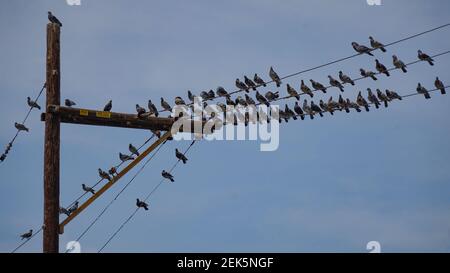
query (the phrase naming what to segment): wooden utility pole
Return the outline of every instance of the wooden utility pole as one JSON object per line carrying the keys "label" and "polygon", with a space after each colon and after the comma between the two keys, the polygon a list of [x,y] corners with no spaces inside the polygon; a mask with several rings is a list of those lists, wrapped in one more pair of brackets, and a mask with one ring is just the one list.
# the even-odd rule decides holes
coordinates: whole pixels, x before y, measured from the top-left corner
{"label": "wooden utility pole", "polygon": [[[60,119],[57,114],[46,111],[45,124],[44,171],[44,216],[43,239],[43,253],[59,253],[59,203],[60,183],[59,179],[60,153]],[[46,110],[49,105],[60,105],[60,26],[51,22],[47,26],[47,49],[46,72]]]}

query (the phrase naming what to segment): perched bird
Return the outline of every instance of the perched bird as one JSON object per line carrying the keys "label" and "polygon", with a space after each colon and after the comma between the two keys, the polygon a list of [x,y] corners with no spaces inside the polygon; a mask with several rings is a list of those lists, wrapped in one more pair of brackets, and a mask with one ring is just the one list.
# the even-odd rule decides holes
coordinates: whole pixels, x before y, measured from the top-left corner
{"label": "perched bird", "polygon": [[208,99],[214,99],[215,98],[215,94],[213,90],[209,90],[207,94],[208,94]]}
{"label": "perched bird", "polygon": [[261,85],[265,87],[267,86],[263,79],[261,78],[255,73],[253,80],[256,84]]}
{"label": "perched bird", "polygon": [[82,188],[85,192],[89,192],[93,194],[95,194],[95,192],[93,188],[89,187],[84,184],[82,184]]}
{"label": "perched bird", "polygon": [[323,117],[322,110],[321,108],[312,101],[311,102],[311,110],[315,112],[315,113],[319,113],[320,116]]}
{"label": "perched bird", "polygon": [[366,46],[358,44],[357,42],[352,42],[352,46],[354,50],[360,54],[364,54],[363,53],[367,54],[371,56],[375,56],[371,53],[371,49]]}
{"label": "perched bird", "polygon": [[343,98],[342,95],[339,95],[338,101],[340,108],[345,110],[347,114],[348,113],[350,112],[349,107],[346,102]]}
{"label": "perched bird", "polygon": [[31,98],[29,97],[27,97],[27,101],[28,105],[32,108],[36,108],[40,110],[41,110],[41,108],[37,103],[36,101],[31,100]]}
{"label": "perched bird", "polygon": [[328,108],[332,110],[337,110],[342,111],[342,109],[339,104],[338,102],[334,101],[332,96],[331,96],[328,101],[327,104]]}
{"label": "perched bird", "polygon": [[354,102],[350,101],[351,100],[347,98],[346,101],[346,103],[349,108],[353,108],[354,109],[358,112],[361,112],[361,110],[358,104]]}
{"label": "perched bird", "polygon": [[236,104],[230,97],[226,97],[226,104],[229,105],[236,106]]}
{"label": "perched bird", "polygon": [[369,36],[370,43],[372,48],[376,49],[380,49],[382,52],[386,52],[386,49],[385,49],[383,44],[382,43],[377,41],[371,36]]}
{"label": "perched bird", "polygon": [[322,84],[311,79],[310,80],[310,81],[312,85],[312,87],[316,90],[320,90],[324,93],[326,93],[326,89],[325,86],[322,85]]}
{"label": "perched bird", "polygon": [[137,155],[135,156],[139,156],[141,154],[137,151],[139,150],[130,143],[129,146],[129,150],[131,153]]}
{"label": "perched bird", "polygon": [[295,112],[291,109],[289,108],[287,104],[285,106],[285,112],[289,117],[290,118],[294,118],[292,119],[297,120],[297,118]]}
{"label": "perched bird", "polygon": [[164,169],[162,172],[162,176],[167,179],[171,181],[172,182],[174,182],[174,178],[173,177],[170,173],[165,171]]}
{"label": "perched bird", "polygon": [[183,162],[183,164],[186,164],[187,160],[188,160],[187,157],[176,148],[175,152],[176,156],[176,158],[177,158]]}
{"label": "perched bird", "polygon": [[307,100],[305,99],[303,103],[303,110],[306,114],[310,115],[311,120],[314,119],[314,113],[310,106],[308,104]]}
{"label": "perched bird", "polygon": [[60,207],[59,213],[61,214],[65,214],[66,216],[70,216],[71,213],[66,208],[62,207]]}
{"label": "perched bird", "polygon": [[402,97],[398,95],[395,91],[393,91],[386,89],[385,91],[386,95],[390,101],[394,100],[395,99],[402,100]]}
{"label": "perched bird", "polygon": [[277,99],[278,97],[279,99],[279,94],[278,90],[277,92],[273,92],[269,91],[267,92],[266,92],[265,96],[269,102]]}
{"label": "perched bird", "polygon": [[301,91],[305,93],[306,94],[307,94],[312,98],[314,96],[310,88],[305,84],[303,80],[301,80],[301,88],[300,86]]}
{"label": "perched bird", "polygon": [[34,230],[30,229],[29,232],[25,233],[21,235],[20,234],[21,240],[26,239],[30,239],[32,237],[33,231]]}
{"label": "perched bird", "polygon": [[371,71],[362,69],[363,68],[360,68],[360,72],[361,76],[366,77],[370,77],[374,80],[376,81],[378,79],[375,77],[375,73]]}
{"label": "perched bird", "polygon": [[425,53],[424,53],[420,50],[418,50],[418,59],[422,61],[426,61],[432,66],[434,65],[434,61],[430,56]]}
{"label": "perched bird", "polygon": [[130,160],[130,161],[136,159],[133,157],[125,154],[119,153],[119,157],[122,162],[124,162]]}
{"label": "perched bird", "polygon": [[118,174],[117,171],[116,167],[111,167],[109,171],[107,172],[114,177],[114,176]]}
{"label": "perched bird", "polygon": [[109,101],[104,107],[103,111],[108,112],[110,112],[112,109],[112,100],[109,100]]}
{"label": "perched bird", "polygon": [[52,23],[54,23],[60,26],[61,28],[62,26],[62,24],[57,17],[53,15],[49,10],[48,13],[48,20]]}
{"label": "perched bird", "polygon": [[300,116],[301,120],[304,120],[304,113],[302,109],[296,100],[294,107],[294,110],[296,114]]}
{"label": "perched bird", "polygon": [[99,175],[102,179],[107,179],[105,180],[111,181],[111,179],[110,175],[101,169],[99,167],[98,171]]}
{"label": "perched bird", "polygon": [[389,98],[382,92],[381,91],[380,89],[376,89],[378,99],[383,102],[386,108],[388,107]]}
{"label": "perched bird", "polygon": [[241,105],[245,107],[246,105],[247,107],[247,102],[240,96],[238,96],[235,100],[236,105]]}
{"label": "perched bird", "polygon": [[240,81],[238,77],[235,82],[236,87],[240,90],[243,90],[248,93],[249,92],[248,88],[249,89],[246,84]]}
{"label": "perched bird", "polygon": [[280,77],[278,75],[274,70],[273,67],[270,67],[269,74],[270,78],[275,82],[277,87],[280,87],[282,82],[281,81]]}
{"label": "perched bird", "polygon": [[320,108],[325,112],[330,112],[331,115],[334,115],[334,112],[332,108],[328,106],[328,104],[326,103],[321,99],[319,103]]}
{"label": "perched bird", "polygon": [[375,104],[375,106],[378,110],[380,103],[377,97],[375,96],[370,88],[367,88],[368,94],[368,99],[371,103]]}
{"label": "perched bird", "polygon": [[[161,131],[159,130],[155,130],[151,129],[150,131],[159,138],[161,137]],[[134,160],[134,158],[133,158],[130,160]]]}
{"label": "perched bird", "polygon": [[418,83],[418,87],[417,85],[416,91],[420,94],[423,94],[426,99],[430,99],[431,97],[427,89],[420,84],[422,83]]}
{"label": "perched bird", "polygon": [[375,60],[376,64],[376,70],[380,73],[382,73],[389,77],[390,75],[390,74],[385,66],[381,63],[380,63],[378,59]]}
{"label": "perched bird", "polygon": [[171,112],[172,112],[172,109],[170,105],[161,97],[161,106],[162,106],[164,110]]}
{"label": "perched bird", "polygon": [[148,105],[149,111],[157,117],[158,117],[159,114],[157,109],[155,105],[153,104],[151,100],[148,100]]}
{"label": "perched bird", "polygon": [[190,90],[188,90],[188,98],[193,104],[194,100],[195,97]]}
{"label": "perched bird", "polygon": [[65,99],[65,106],[70,107],[71,107],[77,104],[73,101],[69,99]]}
{"label": "perched bird", "polygon": [[436,78],[434,83],[437,90],[438,88],[441,92],[441,94],[446,94],[445,86],[444,85],[442,81],[437,77]]}
{"label": "perched bird", "polygon": [[344,83],[349,83],[353,86],[355,85],[354,81],[348,76],[346,75],[341,71],[339,71],[339,76],[340,80]]}
{"label": "perched bird", "polygon": [[358,105],[364,107],[367,112],[369,112],[369,107],[367,102],[363,96],[362,95],[360,90],[357,97],[357,101],[356,101]]}
{"label": "perched bird", "polygon": [[139,106],[139,104],[136,104],[136,108],[137,116],[140,117],[144,114],[146,113],[146,112],[145,108]]}
{"label": "perched bird", "polygon": [[136,205],[138,208],[145,208],[143,209],[148,210],[148,204],[143,201],[142,201],[137,198]]}
{"label": "perched bird", "polygon": [[216,92],[217,96],[222,97],[228,97],[229,95],[227,91],[221,86],[219,86],[218,88],[217,86]]}
{"label": "perched bird", "polygon": [[204,91],[203,90],[200,94],[200,97],[204,100],[208,100],[209,98],[208,92]]}
{"label": "perched bird", "polygon": [[344,92],[344,88],[342,84],[337,80],[335,79],[330,75],[328,75],[330,85],[335,87],[339,88],[341,92]]}
{"label": "perched bird", "polygon": [[289,119],[290,116],[282,110],[280,108],[279,113],[279,123],[283,122],[282,121],[283,119],[286,123],[290,120]]}
{"label": "perched bird", "polygon": [[256,96],[255,94],[256,99],[259,103],[264,104],[268,107],[270,106],[270,104],[264,96],[262,95],[257,91],[256,92]]}
{"label": "perched bird", "polygon": [[393,64],[395,68],[400,69],[405,73],[407,72],[406,66],[403,61],[402,61],[395,55],[392,56],[393,60]]}
{"label": "perched bird", "polygon": [[15,128],[20,131],[24,131],[29,132],[29,130],[25,125],[15,122]]}
{"label": "perched bird", "polygon": [[245,94],[245,98],[247,105],[256,105],[255,101],[247,94]]}
{"label": "perched bird", "polygon": [[246,85],[250,88],[252,88],[255,92],[256,90],[256,86],[255,82],[254,82],[246,76],[244,76],[244,81]]}
{"label": "perched bird", "polygon": [[296,90],[291,86],[288,83],[287,85],[287,93],[292,97],[294,97],[298,100],[300,100],[300,97]]}
{"label": "perched bird", "polygon": [[68,210],[69,214],[70,214],[78,209],[79,202],[77,200]]}
{"label": "perched bird", "polygon": [[175,103],[175,105],[184,105],[186,104],[184,100],[179,96],[177,96],[174,101]]}

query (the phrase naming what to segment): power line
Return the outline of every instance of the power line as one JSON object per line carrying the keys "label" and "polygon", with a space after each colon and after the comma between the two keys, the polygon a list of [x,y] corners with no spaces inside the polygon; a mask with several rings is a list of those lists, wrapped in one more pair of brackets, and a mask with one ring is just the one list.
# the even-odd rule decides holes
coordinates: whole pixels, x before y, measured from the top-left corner
{"label": "power line", "polygon": [[[137,207],[133,212],[119,227],[109,238],[106,242],[98,251],[99,254],[112,240],[123,228],[136,214],[139,209],[139,207]],[[152,190],[146,197],[143,202],[146,202],[151,196],[160,186],[164,181],[166,179],[164,178],[160,180],[160,181]],[[188,154],[187,153],[197,140],[193,140],[189,146],[183,154],[184,155]],[[176,167],[181,160],[179,158],[169,171],[170,174]]]}
{"label": "power line", "polygon": [[29,238],[25,241],[18,245],[15,249],[10,252],[13,253],[14,253],[27,243],[35,237],[36,235],[42,231],[42,227]]}

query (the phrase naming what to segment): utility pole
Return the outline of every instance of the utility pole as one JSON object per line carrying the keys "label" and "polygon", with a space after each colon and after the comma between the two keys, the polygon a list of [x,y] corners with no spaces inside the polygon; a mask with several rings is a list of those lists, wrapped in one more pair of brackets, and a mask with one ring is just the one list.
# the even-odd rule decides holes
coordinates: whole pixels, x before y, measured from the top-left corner
{"label": "utility pole", "polygon": [[[43,253],[59,253],[59,205],[60,183],[59,179],[60,155],[60,119],[57,114],[46,111],[45,116],[44,173],[44,216],[43,239]],[[60,105],[60,26],[51,22],[47,26],[47,48],[46,71],[46,110],[49,105]]]}

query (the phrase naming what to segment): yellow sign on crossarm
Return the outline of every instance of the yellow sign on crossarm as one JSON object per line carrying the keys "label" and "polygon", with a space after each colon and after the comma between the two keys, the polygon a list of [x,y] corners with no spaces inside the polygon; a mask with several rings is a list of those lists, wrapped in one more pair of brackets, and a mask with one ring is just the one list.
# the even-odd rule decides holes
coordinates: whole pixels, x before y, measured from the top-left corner
{"label": "yellow sign on crossarm", "polygon": [[88,116],[89,111],[84,109],[80,109],[80,115],[83,116]]}
{"label": "yellow sign on crossarm", "polygon": [[109,118],[111,117],[111,113],[110,112],[102,111],[98,111],[100,112],[96,112],[96,116],[102,118]]}

